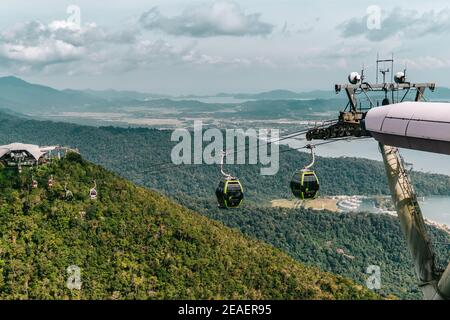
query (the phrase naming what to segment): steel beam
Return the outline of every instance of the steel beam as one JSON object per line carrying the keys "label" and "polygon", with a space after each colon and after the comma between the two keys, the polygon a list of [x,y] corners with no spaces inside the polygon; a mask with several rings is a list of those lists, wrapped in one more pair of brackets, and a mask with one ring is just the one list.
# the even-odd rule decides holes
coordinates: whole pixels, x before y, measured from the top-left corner
{"label": "steel beam", "polygon": [[[435,257],[425,225],[421,210],[417,200],[416,194],[397,148],[384,145],[380,143],[379,146],[382,155],[392,199],[396,209],[400,223],[402,231],[406,239],[407,245],[412,257],[417,278],[425,299],[442,299],[438,289],[438,283],[439,277],[436,271],[435,262]],[[449,281],[450,271],[447,270],[447,280],[443,280],[442,286],[444,290],[449,290]]]}
{"label": "steel beam", "polygon": [[407,83],[390,83],[374,84],[362,83],[354,85],[352,84],[336,84],[335,89],[336,93],[337,93],[348,88],[355,90],[359,89],[369,91],[386,91],[384,90],[391,91],[399,90],[416,89],[424,89],[428,88],[434,92],[435,87],[435,83],[411,83],[405,82]]}
{"label": "steel beam", "polygon": [[450,300],[450,264],[449,264],[444,272],[441,277],[438,283],[438,290],[440,295],[446,299]]}

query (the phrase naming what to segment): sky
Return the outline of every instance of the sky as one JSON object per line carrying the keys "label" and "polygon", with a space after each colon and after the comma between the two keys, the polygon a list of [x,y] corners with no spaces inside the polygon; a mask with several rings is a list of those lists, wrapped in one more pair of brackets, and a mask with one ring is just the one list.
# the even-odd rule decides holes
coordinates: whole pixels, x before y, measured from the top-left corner
{"label": "sky", "polygon": [[365,66],[368,81],[375,78],[374,63],[378,52],[382,58],[395,54],[397,72],[407,66],[409,79],[413,81],[427,81],[450,87],[450,8],[447,1],[438,0],[431,2],[412,0],[407,1],[323,0],[310,1],[296,0],[119,0],[111,1],[89,0],[27,0],[1,0],[0,5],[0,76],[15,75],[28,81],[58,88],[131,90],[172,95],[197,94],[203,95],[224,92],[258,92],[277,89],[300,91],[333,89],[335,83],[345,83],[348,74]]}

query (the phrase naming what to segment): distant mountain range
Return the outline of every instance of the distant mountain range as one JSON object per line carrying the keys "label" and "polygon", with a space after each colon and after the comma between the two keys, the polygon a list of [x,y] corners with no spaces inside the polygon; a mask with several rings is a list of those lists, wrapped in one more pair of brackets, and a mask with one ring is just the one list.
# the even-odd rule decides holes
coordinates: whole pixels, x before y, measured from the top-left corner
{"label": "distant mountain range", "polygon": [[[198,96],[194,95],[186,96],[171,96],[133,91],[105,90],[101,91],[95,90],[74,90],[70,89],[58,90],[45,85],[33,84],[13,76],[0,77],[0,109],[8,109],[14,112],[25,113],[36,113],[44,111],[65,111],[69,108],[76,108],[83,109],[95,107],[107,107],[122,106],[126,104],[132,105],[141,104],[146,101],[155,100],[192,100],[215,97],[222,98],[226,97],[245,100],[301,100],[320,99],[325,100],[338,98],[333,91],[328,91],[318,90],[307,92],[295,92],[287,90],[276,90],[258,93],[219,93],[213,96]],[[450,99],[450,89],[440,87],[429,97],[434,100],[443,100]]]}
{"label": "distant mountain range", "polygon": [[40,110],[44,107],[48,109],[58,108],[59,109],[66,107],[91,105],[101,103],[102,99],[95,96],[78,91],[70,90],[59,90],[46,86],[29,83],[21,79],[10,76],[0,78],[0,107],[12,110],[18,112],[27,112]]}
{"label": "distant mountain range", "polygon": [[83,94],[89,95],[103,100],[110,101],[123,101],[138,100],[161,99],[168,99],[171,97],[167,95],[157,94],[145,93],[134,91],[122,91],[110,89],[108,90],[93,90],[89,89],[83,90],[76,90],[66,89],[65,92],[77,93],[81,92]]}
{"label": "distant mountain range", "polygon": [[52,109],[61,111],[62,108],[73,107],[108,106],[129,101],[167,98],[167,96],[150,94],[132,91],[128,91],[106,90],[102,91],[90,90],[71,90],[73,89],[58,90],[50,87],[37,84],[32,84],[14,76],[0,77],[0,108],[8,109],[18,112],[33,112],[41,110],[43,107],[47,111]]}
{"label": "distant mountain range", "polygon": [[293,99],[326,99],[335,98],[335,94],[336,95],[333,91],[317,90],[306,92],[300,92],[300,93],[287,90],[274,90],[270,91],[252,94],[242,93],[233,93],[229,94],[225,93],[220,93],[215,96],[220,97],[232,97],[238,99],[268,100]]}

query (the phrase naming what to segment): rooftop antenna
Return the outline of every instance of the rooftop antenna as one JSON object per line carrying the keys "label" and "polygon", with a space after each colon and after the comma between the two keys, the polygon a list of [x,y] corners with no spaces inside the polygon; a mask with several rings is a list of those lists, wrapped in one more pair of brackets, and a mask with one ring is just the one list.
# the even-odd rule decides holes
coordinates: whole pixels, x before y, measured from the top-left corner
{"label": "rooftop antenna", "polygon": [[378,78],[379,62],[379,53],[377,52],[376,68],[376,84],[378,84]]}
{"label": "rooftop antenna", "polygon": [[364,83],[365,77],[365,65],[363,62],[362,66],[361,75],[361,83]]}
{"label": "rooftop antenna", "polygon": [[[393,76],[394,60],[394,56],[392,52],[391,59],[380,59],[379,57],[379,53],[377,53],[376,72],[376,83],[378,84],[379,79],[378,77],[378,73],[381,73],[383,76],[383,83],[386,83],[386,74],[389,73],[391,74],[391,82],[393,82]],[[384,68],[386,63],[390,63],[391,64],[390,68],[388,67],[389,68],[380,69],[380,65],[381,63]]]}
{"label": "rooftop antenna", "polygon": [[391,83],[393,83],[394,77],[394,54],[392,51],[391,56],[391,71],[392,69],[391,76]]}
{"label": "rooftop antenna", "polygon": [[405,62],[404,75],[406,80],[407,72],[407,62]]}

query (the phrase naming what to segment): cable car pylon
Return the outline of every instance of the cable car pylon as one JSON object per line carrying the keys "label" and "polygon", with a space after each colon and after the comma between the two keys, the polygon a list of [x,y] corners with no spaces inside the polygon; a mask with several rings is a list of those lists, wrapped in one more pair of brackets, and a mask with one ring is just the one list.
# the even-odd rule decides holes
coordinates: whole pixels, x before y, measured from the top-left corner
{"label": "cable car pylon", "polygon": [[448,266],[446,272],[447,276],[440,278],[436,270],[434,253],[415,191],[413,187],[401,157],[397,148],[380,144],[380,149],[385,167],[390,190],[393,202],[395,206],[403,233],[413,260],[416,275],[419,281],[419,285],[425,299],[430,300],[437,300],[448,299],[450,295],[450,284],[448,274],[450,274],[450,269]]}

